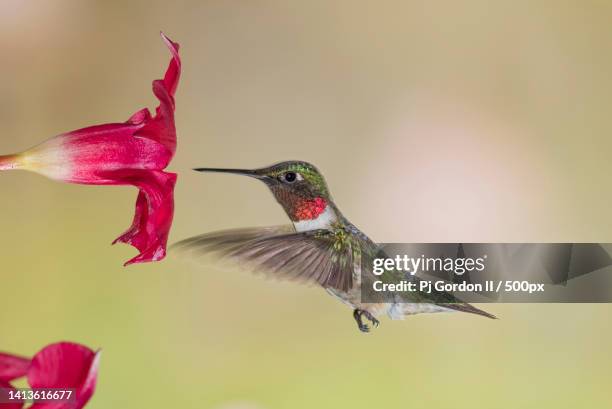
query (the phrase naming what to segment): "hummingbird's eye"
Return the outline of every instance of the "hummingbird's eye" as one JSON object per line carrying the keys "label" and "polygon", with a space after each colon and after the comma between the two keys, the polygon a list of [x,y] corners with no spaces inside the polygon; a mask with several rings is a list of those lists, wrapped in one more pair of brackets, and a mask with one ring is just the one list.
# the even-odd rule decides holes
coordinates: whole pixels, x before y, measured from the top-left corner
{"label": "hummingbird's eye", "polygon": [[288,183],[292,183],[298,180],[302,180],[300,175],[294,172],[287,172],[282,175],[282,179],[283,181]]}

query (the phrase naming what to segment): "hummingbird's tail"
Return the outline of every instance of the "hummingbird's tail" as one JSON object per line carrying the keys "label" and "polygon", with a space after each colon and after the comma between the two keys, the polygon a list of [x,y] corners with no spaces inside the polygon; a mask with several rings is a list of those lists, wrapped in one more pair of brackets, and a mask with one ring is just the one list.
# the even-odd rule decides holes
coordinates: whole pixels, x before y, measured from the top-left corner
{"label": "hummingbird's tail", "polygon": [[496,316],[485,311],[477,308],[469,304],[465,303],[450,303],[446,304],[438,304],[438,305],[457,311],[462,312],[469,313],[482,316],[493,319],[497,319]]}
{"label": "hummingbird's tail", "polygon": [[17,169],[19,166],[19,155],[0,155],[0,171],[2,170],[6,170]]}

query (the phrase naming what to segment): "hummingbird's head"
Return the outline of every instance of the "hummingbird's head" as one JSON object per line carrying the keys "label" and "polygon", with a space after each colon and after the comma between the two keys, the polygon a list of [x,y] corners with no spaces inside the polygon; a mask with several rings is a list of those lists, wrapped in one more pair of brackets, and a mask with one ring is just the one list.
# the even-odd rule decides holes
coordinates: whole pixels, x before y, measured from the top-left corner
{"label": "hummingbird's head", "polygon": [[293,222],[298,222],[316,219],[325,211],[331,202],[331,198],[325,181],[322,175],[315,166],[309,163],[300,161],[285,161],[268,167],[250,170],[240,169],[198,168],[193,170],[204,172],[218,172],[238,174],[253,177],[262,181],[268,186],[278,202],[282,205],[287,214]]}

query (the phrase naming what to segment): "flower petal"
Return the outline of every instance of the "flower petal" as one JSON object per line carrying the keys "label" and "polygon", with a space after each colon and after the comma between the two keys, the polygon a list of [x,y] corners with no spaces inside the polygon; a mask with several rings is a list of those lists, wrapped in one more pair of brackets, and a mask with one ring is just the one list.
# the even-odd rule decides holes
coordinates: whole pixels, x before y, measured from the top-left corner
{"label": "flower petal", "polygon": [[34,388],[54,388],[58,387],[77,388],[82,384],[86,377],[95,355],[93,351],[86,347],[78,344],[65,342],[48,345],[36,354],[32,360],[32,364],[28,374],[28,382]]}
{"label": "flower petal", "polygon": [[175,104],[174,95],[180,78],[181,70],[181,61],[178,52],[179,48],[179,44],[173,42],[161,32],[161,35],[173,56],[173,58],[168,67],[163,80],[155,80],[153,83],[153,91],[160,103],[156,110],[156,116],[150,121],[148,121],[145,127],[136,134],[139,136],[146,137],[157,141],[165,146],[174,155],[176,148],[176,133],[174,119]]}
{"label": "flower petal", "polygon": [[0,381],[4,381],[7,382],[12,380],[18,378],[25,376],[30,366],[30,361],[29,359],[14,355],[2,353],[0,353]]}
{"label": "flower petal", "polygon": [[[8,391],[11,390],[16,390],[7,382],[0,380],[0,402],[6,402],[9,400],[9,396]],[[5,409],[21,409],[24,404],[20,402],[16,402],[14,403],[0,403],[0,408]]]}
{"label": "flower petal", "polygon": [[105,177],[112,178],[116,184],[124,184],[137,186],[140,190],[136,204],[135,216],[131,227],[112,243],[121,242],[127,243],[139,249],[140,254],[127,262],[126,265],[136,263],[160,260],[165,257],[167,241],[173,218],[174,206],[173,194],[177,176],[176,174],[162,171],[144,171],[135,170],[131,171],[118,171],[106,174]]}
{"label": "flower petal", "polygon": [[181,62],[178,51],[179,51],[179,44],[174,42],[167,37],[163,32],[159,32],[162,38],[166,44],[173,55],[173,59],[170,64],[166,72],[165,76],[163,80],[165,88],[168,90],[169,94],[173,96],[176,90],[180,78],[181,68]]}
{"label": "flower petal", "polygon": [[139,122],[134,122],[135,116],[143,117],[142,111],[138,111],[128,122],[120,124],[105,124],[79,129],[44,142],[23,154],[21,167],[35,171],[53,179],[72,183],[102,185],[113,184],[102,176],[104,172],[121,169],[164,169],[172,158],[172,153],[165,146],[149,138],[136,137],[135,134],[146,126],[146,120]]}
{"label": "flower petal", "polygon": [[28,373],[28,382],[32,388],[46,388],[75,389],[76,401],[34,403],[29,409],[78,409],[83,408],[95,391],[100,356],[100,352],[95,353],[87,347],[73,343],[64,342],[50,345],[46,347],[34,356],[31,367]]}

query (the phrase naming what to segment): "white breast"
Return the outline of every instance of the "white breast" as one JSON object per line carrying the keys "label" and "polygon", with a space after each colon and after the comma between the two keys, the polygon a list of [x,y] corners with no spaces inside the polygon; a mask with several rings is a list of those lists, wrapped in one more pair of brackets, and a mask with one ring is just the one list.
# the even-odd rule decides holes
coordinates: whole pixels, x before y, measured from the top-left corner
{"label": "white breast", "polygon": [[322,229],[327,229],[331,227],[331,224],[337,220],[337,216],[330,206],[327,206],[324,212],[320,214],[317,218],[309,220],[294,222],[294,226],[297,232],[301,232]]}

